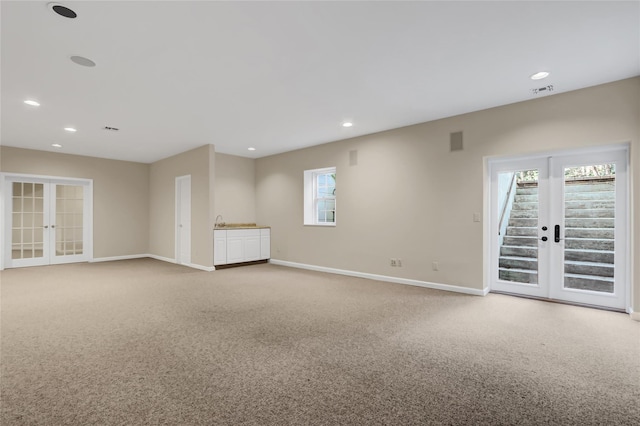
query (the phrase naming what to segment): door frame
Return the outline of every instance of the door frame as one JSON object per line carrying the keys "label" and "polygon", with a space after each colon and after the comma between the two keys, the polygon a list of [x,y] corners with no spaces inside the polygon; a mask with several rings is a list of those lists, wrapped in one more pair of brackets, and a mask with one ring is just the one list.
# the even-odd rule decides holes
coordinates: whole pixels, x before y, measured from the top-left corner
{"label": "door frame", "polygon": [[624,277],[623,289],[625,302],[625,311],[630,314],[632,310],[633,291],[632,286],[633,268],[631,256],[631,248],[634,243],[631,231],[632,220],[630,199],[631,189],[630,142],[620,143],[584,148],[566,149],[505,156],[490,156],[484,157],[484,203],[483,207],[484,215],[483,227],[484,267],[484,284],[485,292],[491,292],[493,273],[493,260],[495,256],[495,237],[492,231],[492,204],[494,197],[492,185],[492,175],[495,164],[513,161],[514,162],[553,157],[592,155],[605,152],[616,151],[624,152],[626,163],[626,172],[624,178],[626,193],[617,195],[616,203],[621,195],[625,197],[624,204],[625,211],[624,226],[629,232],[629,236],[626,240],[623,248],[622,259],[624,263],[622,270]]}
{"label": "door frame", "polygon": [[[0,244],[0,270],[4,270],[7,266],[8,247],[11,243],[10,236],[6,234],[6,229],[11,212],[7,211],[11,207],[11,203],[6,202],[6,194],[8,193],[9,183],[22,180],[27,181],[47,183],[77,185],[87,185],[86,196],[84,202],[86,217],[83,218],[84,232],[86,232],[86,247],[82,262],[86,261],[89,262],[93,261],[93,179],[65,177],[57,176],[2,172],[0,175],[0,241],[5,242]],[[76,262],[79,260],[74,260],[71,262]]]}

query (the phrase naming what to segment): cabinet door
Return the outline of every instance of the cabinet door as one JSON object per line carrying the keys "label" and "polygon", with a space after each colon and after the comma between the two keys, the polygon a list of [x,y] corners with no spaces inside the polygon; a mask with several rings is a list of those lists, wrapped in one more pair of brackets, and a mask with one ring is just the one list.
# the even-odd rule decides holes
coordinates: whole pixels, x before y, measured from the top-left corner
{"label": "cabinet door", "polygon": [[214,265],[222,265],[227,263],[227,243],[226,239],[227,231],[225,230],[215,230],[214,233]]}
{"label": "cabinet door", "polygon": [[229,232],[227,238],[227,264],[235,263],[244,262],[244,252],[243,247],[244,243],[244,239],[241,235],[236,236],[233,232]]}
{"label": "cabinet door", "polygon": [[244,243],[244,251],[245,261],[249,262],[250,261],[255,261],[260,259],[260,250],[261,246],[260,242],[260,238],[259,234],[254,236],[249,236],[245,238]]}
{"label": "cabinet door", "polygon": [[270,259],[270,229],[262,229],[261,232],[261,240],[260,255],[260,259],[263,260]]}

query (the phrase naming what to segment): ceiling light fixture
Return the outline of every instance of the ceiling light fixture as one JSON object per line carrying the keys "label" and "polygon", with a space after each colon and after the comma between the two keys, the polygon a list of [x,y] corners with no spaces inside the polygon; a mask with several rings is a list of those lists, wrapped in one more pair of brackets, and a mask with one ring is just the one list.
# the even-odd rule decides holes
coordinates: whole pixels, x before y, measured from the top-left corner
{"label": "ceiling light fixture", "polygon": [[77,13],[67,7],[57,3],[50,3],[46,6],[48,6],[50,10],[63,17],[71,19],[75,19],[77,17]]}
{"label": "ceiling light fixture", "polygon": [[53,143],[51,146],[55,148],[62,148],[62,145],[57,143]]}
{"label": "ceiling light fixture", "polygon": [[75,55],[70,57],[70,60],[75,63],[82,66],[89,67],[95,67],[96,63],[93,61],[87,58],[80,56]]}
{"label": "ceiling light fixture", "polygon": [[65,127],[64,130],[68,132],[72,132],[72,133],[77,131],[77,129],[69,127]]}
{"label": "ceiling light fixture", "polygon": [[534,80],[540,80],[545,78],[549,76],[550,73],[545,71],[540,71],[530,76],[531,79]]}
{"label": "ceiling light fixture", "polygon": [[257,149],[253,147],[249,147],[248,150],[250,151],[254,151]]}
{"label": "ceiling light fixture", "polygon": [[38,101],[30,100],[25,100],[24,103],[28,105],[37,107],[40,106],[40,103],[36,102]]}
{"label": "ceiling light fixture", "polygon": [[344,127],[352,127],[353,125],[353,123],[351,122],[343,122],[342,125]]}

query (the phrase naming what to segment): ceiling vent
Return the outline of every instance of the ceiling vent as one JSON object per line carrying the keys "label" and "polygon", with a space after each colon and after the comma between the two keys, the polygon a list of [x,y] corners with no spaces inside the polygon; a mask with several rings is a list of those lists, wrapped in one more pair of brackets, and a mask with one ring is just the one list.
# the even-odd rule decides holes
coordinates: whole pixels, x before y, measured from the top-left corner
{"label": "ceiling vent", "polygon": [[76,12],[67,7],[57,3],[49,3],[48,6],[52,11],[61,16],[67,18],[71,19],[75,19],[77,16]]}
{"label": "ceiling vent", "polygon": [[552,85],[548,85],[540,88],[531,89],[533,94],[537,95],[538,94],[549,92],[551,92],[554,90],[554,86]]}

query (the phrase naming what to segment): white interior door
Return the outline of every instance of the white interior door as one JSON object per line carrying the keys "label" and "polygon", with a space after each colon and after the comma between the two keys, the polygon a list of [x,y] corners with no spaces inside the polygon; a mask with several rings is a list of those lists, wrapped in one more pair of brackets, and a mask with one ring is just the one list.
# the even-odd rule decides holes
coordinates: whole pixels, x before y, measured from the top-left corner
{"label": "white interior door", "polygon": [[43,178],[14,175],[7,175],[4,179],[5,202],[4,228],[8,238],[4,248],[5,254],[5,267],[18,267],[87,261],[92,258],[91,219],[91,182],[87,180]]}
{"label": "white interior door", "polygon": [[176,178],[176,262],[182,264],[191,264],[191,175]]}
{"label": "white interior door", "polygon": [[550,290],[550,298],[613,308],[626,308],[628,285],[627,265],[628,223],[627,152],[619,150],[578,155],[551,157],[550,164],[553,203],[551,207],[551,222],[553,229],[551,248],[551,269],[556,280]]}
{"label": "white interior door", "polygon": [[619,309],[626,308],[629,290],[627,267],[628,224],[627,149],[613,149],[587,153],[575,153],[536,158],[491,162],[491,290]]}

